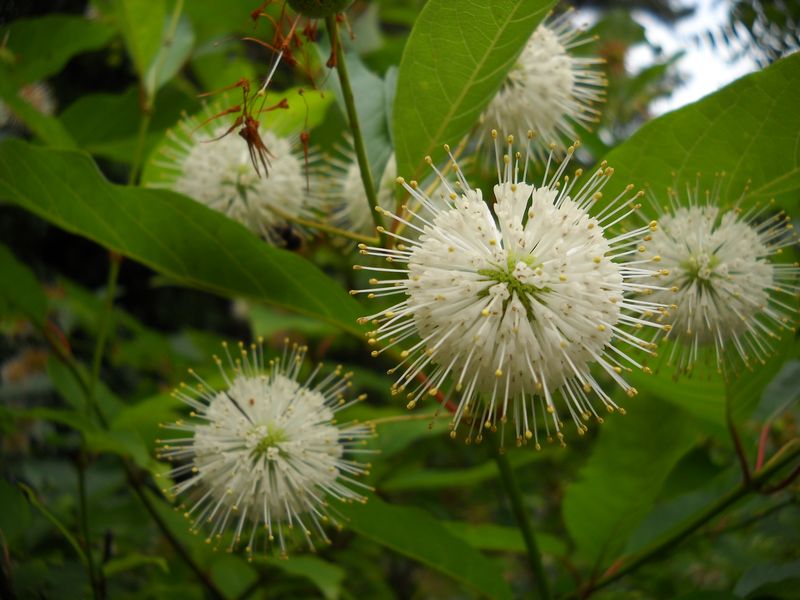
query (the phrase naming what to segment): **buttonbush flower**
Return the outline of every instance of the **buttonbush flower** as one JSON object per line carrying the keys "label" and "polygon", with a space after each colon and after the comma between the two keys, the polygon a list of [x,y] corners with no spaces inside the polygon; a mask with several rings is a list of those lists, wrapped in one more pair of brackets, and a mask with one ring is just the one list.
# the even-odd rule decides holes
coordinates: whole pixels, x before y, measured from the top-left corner
{"label": "buttonbush flower", "polygon": [[150,185],[170,188],[225,214],[277,246],[282,243],[281,230],[289,226],[289,219],[309,216],[311,207],[317,205],[315,169],[306,170],[302,146],[298,140],[281,136],[270,130],[261,131],[261,138],[269,151],[269,169],[267,174],[260,176],[253,166],[247,144],[235,132],[227,133],[227,126],[198,128],[195,118],[181,121],[178,129],[168,132],[170,142],[162,148],[162,157],[155,162],[165,173],[164,180]]}
{"label": "buttonbush flower", "polygon": [[773,211],[771,203],[762,203],[745,210],[736,205],[728,210],[719,206],[720,183],[701,201],[697,189],[687,190],[688,204],[681,205],[674,190],[668,193],[670,203],[659,218],[660,229],[653,233],[646,255],[664,267],[659,283],[669,291],[658,290],[649,298],[655,302],[668,302],[674,305],[659,318],[671,326],[658,331],[655,336],[673,343],[665,352],[667,363],[681,372],[689,372],[707,346],[713,349],[716,368],[721,372],[725,371],[726,351],[729,347],[747,367],[754,360],[763,362],[769,354],[772,342],[784,330],[794,331],[798,288],[796,281],[800,269],[797,264],[781,264],[773,260],[786,247],[796,244],[796,236],[786,213]]}
{"label": "buttonbush flower", "polygon": [[[637,393],[621,374],[640,364],[611,341],[649,352],[652,345],[626,330],[652,325],[641,315],[661,308],[650,301],[629,299],[628,293],[652,288],[648,260],[627,260],[643,251],[642,238],[657,228],[656,223],[606,238],[605,229],[629,217],[642,193],[632,193],[632,185],[606,203],[601,192],[614,171],[604,164],[581,186],[576,186],[581,170],[571,176],[564,174],[575,147],[567,149],[567,159],[554,169],[550,160],[541,186],[527,183],[531,141],[524,156],[514,152],[510,135],[505,155],[494,132],[498,177],[491,209],[481,191],[470,186],[450,154],[457,181],[452,183],[427,159],[441,180],[439,198],[432,198],[415,183],[397,179],[422,207],[407,220],[396,216],[404,230],[392,235],[400,242],[392,250],[361,245],[362,252],[390,261],[390,267],[355,266],[387,275],[386,280],[371,279],[372,289],[352,291],[376,297],[398,295],[403,298],[393,306],[361,320],[375,325],[368,342],[384,346],[372,355],[401,346],[401,373],[392,391],[406,394],[411,409],[426,395],[437,396],[442,403],[457,402],[451,425],[451,438],[467,415],[471,424],[465,441],[481,441],[481,430],[513,418],[517,444],[533,438],[538,448],[537,422],[562,439],[557,401],[558,397],[582,435],[598,405],[612,411],[619,408],[589,369],[594,362],[630,395]],[[595,204],[602,204],[593,217],[587,210]],[[417,232],[419,240],[404,234],[408,231]]]}
{"label": "buttonbush flower", "polygon": [[369,465],[354,461],[350,455],[369,451],[359,448],[372,433],[372,429],[360,424],[338,425],[335,420],[336,412],[365,397],[345,400],[350,374],[342,374],[341,367],[323,377],[319,365],[303,382],[299,379],[307,348],[295,345],[285,346],[281,357],[266,362],[260,341],[248,349],[240,344],[239,357],[234,360],[224,344],[228,364],[226,369],[221,358],[214,357],[225,385],[218,390],[191,370],[196,386],[183,385],[173,394],[192,408],[190,421],[179,420],[163,427],[187,434],[161,441],[160,457],[180,464],[170,472],[175,484],[168,492],[187,495],[185,515],[193,522],[192,529],[197,532],[205,523],[209,527],[207,543],[220,543],[226,529],[232,532],[230,551],[243,539],[249,555],[253,552],[259,528],[266,528],[266,547],[276,539],[281,553],[285,556],[290,534],[299,528],[311,548],[315,535],[329,541],[322,526],[331,519],[327,499],[331,497],[341,501],[364,501],[364,497],[352,488],[367,488],[354,478],[366,473]]}
{"label": "buttonbush flower", "polygon": [[539,25],[527,43],[500,90],[482,115],[482,126],[513,134],[523,140],[528,130],[535,131],[540,143],[533,148],[538,159],[546,158],[549,145],[555,143],[561,149],[565,147],[564,141],[576,139],[575,124],[587,127],[598,119],[599,113],[592,105],[604,101],[607,82],[603,73],[595,68],[604,59],[573,56],[569,51],[594,39],[571,25],[569,11]]}
{"label": "buttonbush flower", "polygon": [[[56,112],[57,105],[55,97],[49,84],[43,81],[22,85],[18,92],[19,97],[41,113],[50,116]],[[0,99],[0,127],[24,128],[24,124],[8,105]]]}

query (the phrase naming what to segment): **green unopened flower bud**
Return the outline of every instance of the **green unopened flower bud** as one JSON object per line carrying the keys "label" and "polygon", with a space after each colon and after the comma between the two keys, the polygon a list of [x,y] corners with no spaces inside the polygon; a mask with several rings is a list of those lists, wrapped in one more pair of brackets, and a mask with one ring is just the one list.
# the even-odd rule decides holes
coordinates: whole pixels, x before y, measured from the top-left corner
{"label": "green unopened flower bud", "polygon": [[293,10],[303,15],[313,18],[322,18],[334,15],[344,11],[352,2],[352,0],[289,0],[289,4]]}

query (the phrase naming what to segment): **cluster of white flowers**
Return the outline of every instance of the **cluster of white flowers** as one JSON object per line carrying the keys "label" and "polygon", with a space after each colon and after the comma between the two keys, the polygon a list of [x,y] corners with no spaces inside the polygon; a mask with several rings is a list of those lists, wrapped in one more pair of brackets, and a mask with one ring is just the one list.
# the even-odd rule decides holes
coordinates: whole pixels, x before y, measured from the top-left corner
{"label": "cluster of white flowers", "polygon": [[191,118],[181,122],[177,129],[168,133],[170,142],[162,148],[161,157],[153,162],[164,172],[164,179],[150,184],[175,190],[241,223],[273,244],[281,244],[280,230],[296,218],[308,218],[318,203],[317,177],[306,168],[306,158],[299,140],[281,136],[270,130],[261,131],[261,137],[270,154],[268,173],[259,174],[252,163],[247,143],[223,124],[212,128],[199,126],[197,119]]}
{"label": "cluster of white flowers", "polygon": [[647,256],[661,264],[668,275],[660,279],[669,292],[659,291],[649,297],[650,301],[671,303],[673,307],[659,318],[672,327],[658,331],[657,337],[674,342],[665,354],[668,365],[676,367],[678,374],[690,371],[706,347],[713,347],[715,367],[721,372],[726,370],[727,347],[748,367],[753,359],[763,362],[769,354],[772,339],[777,338],[781,330],[793,330],[798,290],[797,277],[800,271],[797,264],[782,264],[772,261],[786,247],[796,244],[796,236],[786,213],[771,211],[772,203],[756,204],[746,211],[736,206],[727,211],[720,207],[720,180],[702,200],[697,188],[686,190],[687,203],[682,205],[673,189],[668,192],[668,204],[659,220],[660,225],[647,249]]}
{"label": "cluster of white flowers", "polygon": [[409,408],[426,395],[437,396],[442,404],[458,399],[451,426],[453,438],[461,421],[469,414],[471,425],[466,441],[481,441],[483,427],[492,429],[512,416],[518,444],[534,437],[538,447],[537,419],[542,419],[547,432],[562,437],[555,396],[560,395],[580,434],[591,415],[599,419],[594,398],[610,412],[618,408],[588,368],[595,362],[631,396],[637,392],[620,374],[640,364],[611,341],[623,342],[638,350],[651,351],[651,346],[624,327],[658,326],[644,317],[665,308],[658,303],[630,298],[628,293],[659,288],[645,282],[653,273],[650,259],[630,259],[645,252],[642,239],[657,229],[656,222],[606,239],[604,230],[627,218],[638,206],[631,185],[591,216],[587,209],[603,200],[602,191],[614,170],[604,165],[576,190],[580,169],[571,177],[565,174],[574,146],[568,148],[567,159],[550,173],[550,160],[541,187],[526,182],[531,150],[529,142],[524,155],[514,152],[510,135],[505,154],[494,131],[498,182],[494,189],[493,214],[480,189],[471,188],[451,155],[457,181],[452,183],[434,166],[443,191],[434,199],[412,182],[399,181],[422,208],[408,219],[394,216],[405,228],[419,234],[418,239],[390,232],[400,242],[392,249],[361,245],[362,253],[385,259],[397,267],[356,266],[389,275],[389,279],[371,279],[372,289],[352,291],[376,297],[402,295],[402,301],[363,320],[377,326],[369,335],[369,344],[384,344],[375,356],[416,336],[420,339],[400,353],[404,369],[393,389],[407,394]]}
{"label": "cluster of white flowers", "polygon": [[192,408],[191,421],[180,420],[164,427],[182,433],[176,438],[161,440],[160,457],[179,464],[169,473],[175,483],[167,492],[189,495],[185,512],[197,531],[204,522],[210,525],[207,542],[221,543],[226,529],[231,529],[230,550],[244,540],[251,555],[257,542],[257,531],[262,525],[266,531],[265,547],[277,539],[281,554],[285,555],[291,533],[299,528],[312,548],[314,535],[328,541],[322,524],[334,520],[327,506],[328,496],[341,501],[364,501],[363,496],[351,488],[369,489],[355,478],[366,473],[370,465],[352,460],[351,455],[370,451],[361,447],[373,433],[372,428],[360,424],[338,425],[334,419],[336,412],[365,397],[345,400],[351,374],[342,374],[340,367],[323,377],[320,364],[301,384],[299,380],[307,348],[286,345],[280,358],[266,361],[260,340],[248,349],[240,344],[239,356],[234,360],[224,344],[228,362],[227,370],[220,358],[214,357],[224,381],[224,389],[217,389],[191,370],[195,386],[184,384],[173,394]]}
{"label": "cluster of white flowers", "polygon": [[604,101],[607,82],[603,73],[593,67],[605,61],[592,57],[576,57],[569,50],[592,41],[592,37],[584,35],[582,30],[574,28],[570,22],[571,16],[569,11],[539,25],[527,43],[515,65],[508,74],[504,84],[483,113],[482,122],[484,130],[490,128],[524,138],[528,130],[536,131],[538,143],[533,148],[538,159],[546,157],[551,143],[563,149],[565,140],[576,139],[575,124],[587,127],[598,120],[599,111],[592,106]]}

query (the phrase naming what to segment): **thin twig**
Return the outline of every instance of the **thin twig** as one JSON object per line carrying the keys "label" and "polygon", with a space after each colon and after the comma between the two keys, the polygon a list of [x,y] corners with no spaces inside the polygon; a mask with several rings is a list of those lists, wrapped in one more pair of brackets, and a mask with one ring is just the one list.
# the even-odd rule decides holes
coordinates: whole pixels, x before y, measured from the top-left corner
{"label": "thin twig", "polygon": [[333,15],[325,18],[327,29],[331,39],[331,48],[335,56],[336,68],[347,113],[350,130],[353,137],[353,143],[370,212],[382,246],[387,247],[387,237],[383,227],[384,223],[381,214],[376,210],[378,206],[377,196],[360,125],[353,92],[345,59],[344,51],[340,39],[337,18]]}

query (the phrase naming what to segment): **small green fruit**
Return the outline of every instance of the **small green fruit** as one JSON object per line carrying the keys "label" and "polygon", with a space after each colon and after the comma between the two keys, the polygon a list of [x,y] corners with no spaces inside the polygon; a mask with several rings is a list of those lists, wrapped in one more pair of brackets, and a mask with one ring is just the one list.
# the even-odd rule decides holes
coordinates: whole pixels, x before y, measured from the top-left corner
{"label": "small green fruit", "polygon": [[343,11],[350,5],[353,0],[288,0],[290,6],[297,12],[303,15],[313,18],[322,18],[334,15]]}

